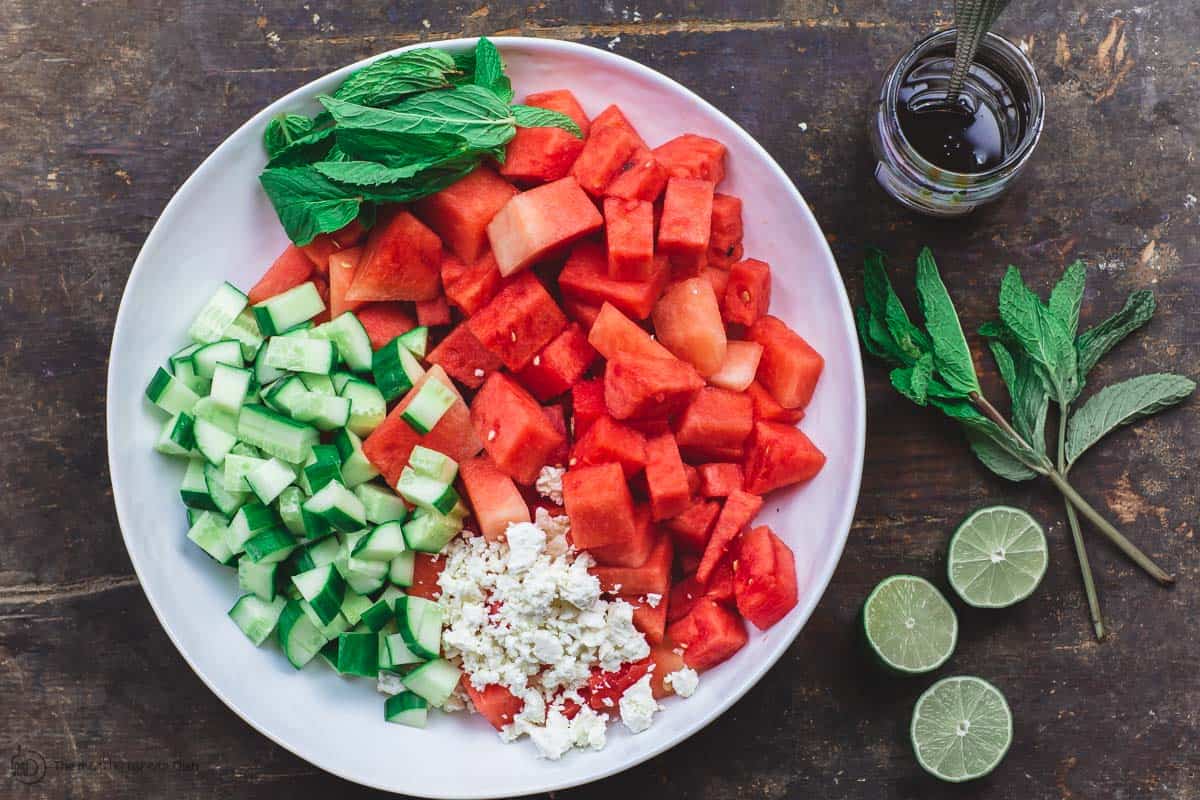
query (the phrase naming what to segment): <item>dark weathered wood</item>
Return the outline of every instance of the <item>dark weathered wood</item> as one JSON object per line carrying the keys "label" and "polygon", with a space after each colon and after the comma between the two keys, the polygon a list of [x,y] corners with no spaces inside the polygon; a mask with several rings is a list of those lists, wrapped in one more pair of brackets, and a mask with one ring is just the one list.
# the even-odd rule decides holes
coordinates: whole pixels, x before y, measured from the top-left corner
{"label": "dark weathered wood", "polygon": [[[931,27],[948,22],[949,4],[803,0],[517,3],[309,2],[76,3],[5,0],[0,15],[0,307],[0,469],[0,755],[31,747],[52,761],[44,779],[32,787],[9,781],[7,759],[0,766],[0,797],[366,796],[367,792],[321,773],[252,731],[208,692],[171,647],[138,588],[120,541],[107,484],[102,399],[108,338],[128,269],[159,211],[185,177],[234,127],[270,100],[332,68],[392,46],[465,34],[512,33],[575,39],[636,58],[696,88],[756,135],[792,175],[824,226],[855,297],[862,246],[878,243],[906,266],[922,243],[933,244],[965,320],[976,325],[992,310],[1002,264],[1017,263],[1042,288],[1076,256],[1095,264],[1085,302],[1085,320],[1108,314],[1134,287],[1154,287],[1161,310],[1146,332],[1118,348],[1093,383],[1157,368],[1200,373],[1195,322],[1200,244],[1200,125],[1200,7],[1187,0],[1154,0],[1123,10],[1064,0],[1015,3],[1001,28],[1028,44],[1048,89],[1048,129],[1030,172],[1007,200],[960,225],[925,221],[901,211],[874,187],[864,131],[865,106],[886,64]],[[1011,613],[962,613],[963,640],[950,668],[991,678],[1007,691],[1017,718],[1017,740],[1003,768],[967,793],[986,798],[1200,797],[1200,676],[1194,622],[1200,610],[1200,557],[1195,552],[1197,403],[1121,433],[1079,471],[1084,492],[1181,580],[1175,590],[1159,590],[1094,536],[1088,536],[1112,639],[1093,641],[1057,498],[1038,486],[1008,486],[981,471],[946,423],[890,394],[882,370],[870,364],[867,466],[858,515],[846,554],[823,603],[788,655],[745,699],[695,739],[626,774],[564,796],[919,798],[964,797],[964,791],[925,779],[908,752],[906,729],[911,703],[928,681],[898,681],[878,676],[857,652],[852,619],[871,584],[896,571],[940,576],[948,532],[974,505],[1001,500],[1028,507],[1049,525],[1053,564],[1041,590]],[[167,762],[134,772],[134,761]],[[53,762],[89,762],[70,771]]]}

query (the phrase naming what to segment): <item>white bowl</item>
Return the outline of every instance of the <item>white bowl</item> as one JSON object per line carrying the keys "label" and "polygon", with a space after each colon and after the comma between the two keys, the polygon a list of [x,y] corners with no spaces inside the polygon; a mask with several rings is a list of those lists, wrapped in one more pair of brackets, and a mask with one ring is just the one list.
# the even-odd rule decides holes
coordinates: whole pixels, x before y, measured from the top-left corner
{"label": "white bowl", "polygon": [[[519,97],[534,91],[569,87],[592,116],[616,102],[652,146],[686,131],[711,136],[728,145],[727,176],[720,189],[744,198],[745,254],[770,262],[774,272],[772,312],[787,321],[823,354],[827,365],[802,427],[829,458],[824,470],[807,485],[770,496],[761,517],[796,551],[801,588],[798,608],[765,634],[752,629],[749,644],[731,660],[702,675],[699,689],[690,700],[669,699],[649,731],[633,737],[619,723],[610,726],[608,746],[601,752],[572,752],[556,763],[536,759],[531,743],[503,744],[480,716],[434,714],[425,731],[387,724],[382,719],[382,697],[368,680],[345,680],[317,664],[297,674],[273,644],[256,650],[224,615],[238,594],[234,572],[220,568],[185,538],[185,517],[177,494],[183,467],[151,450],[163,417],[144,400],[143,390],[156,366],[183,344],[190,320],[222,279],[248,289],[286,244],[285,236],[256,178],[266,160],[259,140],[269,118],[283,111],[316,110],[315,95],[333,90],[360,62],[325,76],[273,103],[232,134],[179,189],[151,232],[133,268],[118,313],[110,359],[107,401],[109,458],[115,504],[131,560],[152,607],[187,663],[229,707],[269,738],[322,769],[361,784],[410,795],[445,798],[492,798],[555,790],[603,778],[663,752],[708,724],[749,690],[787,649],[811,614],[832,575],[846,541],[858,495],[864,446],[865,402],[859,350],[849,304],[831,252],[808,206],[770,155],[733,121],[689,90],[649,68],[606,51],[568,42],[518,38],[497,38]],[[475,40],[456,40],[438,46],[465,49]]]}

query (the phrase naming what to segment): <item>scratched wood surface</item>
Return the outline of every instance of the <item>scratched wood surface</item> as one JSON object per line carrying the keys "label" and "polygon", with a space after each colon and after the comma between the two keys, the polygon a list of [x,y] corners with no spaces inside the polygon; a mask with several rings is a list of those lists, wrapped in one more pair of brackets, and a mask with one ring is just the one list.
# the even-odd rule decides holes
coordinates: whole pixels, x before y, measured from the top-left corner
{"label": "scratched wood surface", "polygon": [[[1200,237],[1200,116],[1200,7],[1189,0],[1147,0],[1136,7],[1058,0],[1016,2],[1001,28],[1028,47],[1046,85],[1049,111],[1045,136],[1030,172],[1007,199],[964,223],[932,223],[904,213],[874,187],[863,122],[866,104],[884,67],[916,38],[948,20],[949,4],[903,0],[704,0],[475,3],[91,0],[0,0],[0,474],[0,797],[360,797],[370,792],[322,773],[259,735],[218,701],[187,668],[162,631],[133,576],[113,514],[104,450],[103,391],[110,330],[130,266],[158,213],[185,177],[233,129],[270,100],[337,66],[390,47],[466,34],[507,33],[577,40],[640,60],[701,92],[755,135],[791,174],[821,220],[855,299],[862,245],[880,244],[906,266],[921,243],[933,244],[969,327],[988,318],[1003,264],[1016,263],[1043,289],[1069,259],[1092,263],[1084,320],[1107,314],[1134,288],[1153,287],[1161,310],[1146,332],[1121,346],[1100,370],[1095,383],[1161,368],[1200,374],[1196,318]],[[849,546],[822,604],[788,654],[750,694],[709,728],[664,756],[598,785],[560,794],[581,800],[615,795],[702,798],[1200,798],[1200,674],[1194,622],[1200,615],[1200,553],[1196,553],[1198,403],[1121,433],[1091,456],[1079,477],[1085,493],[1181,580],[1174,590],[1159,590],[1095,537],[1089,539],[1112,638],[1098,645],[1089,634],[1078,576],[1055,496],[1037,487],[1006,485],[983,472],[944,422],[887,392],[882,370],[868,366],[869,429],[863,490]],[[1034,597],[1009,613],[962,612],[962,638],[952,669],[985,676],[1005,689],[1016,716],[1016,743],[994,776],[970,788],[943,787],[920,773],[905,743],[911,703],[928,682],[880,678],[858,652],[852,620],[871,585],[895,571],[940,577],[950,529],[974,506],[1002,500],[1029,508],[1046,524],[1052,543],[1050,574]],[[40,753],[49,764],[43,778],[29,786],[27,770]]]}

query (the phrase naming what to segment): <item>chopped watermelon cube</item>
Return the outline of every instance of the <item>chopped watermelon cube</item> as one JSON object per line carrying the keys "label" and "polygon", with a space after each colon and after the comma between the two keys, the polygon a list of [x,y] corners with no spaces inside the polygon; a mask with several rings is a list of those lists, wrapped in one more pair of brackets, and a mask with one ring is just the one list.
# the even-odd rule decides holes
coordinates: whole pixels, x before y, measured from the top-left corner
{"label": "chopped watermelon cube", "polygon": [[739,533],[748,526],[763,505],[762,497],[739,489],[731,493],[727,498],[706,546],[700,563],[696,571],[696,578],[702,582],[708,582],[717,565]]}
{"label": "chopped watermelon cube", "polygon": [[543,348],[567,326],[566,318],[545,288],[533,273],[524,273],[504,286],[483,309],[468,319],[467,324],[473,334],[511,370],[518,371],[525,367]]}
{"label": "chopped watermelon cube", "polygon": [[605,373],[605,401],[611,415],[620,420],[636,417],[668,417],[684,407],[705,383],[692,366],[673,357],[660,358],[618,353],[607,362]]}
{"label": "chopped watermelon cube", "polygon": [[727,343],[726,356],[719,370],[708,378],[712,385],[735,392],[745,392],[754,381],[764,348],[756,342],[732,340]]}
{"label": "chopped watermelon cube", "polygon": [[416,325],[415,321],[404,305],[397,302],[385,302],[381,303],[371,303],[356,309],[355,314],[366,330],[373,349],[381,349],[396,337],[413,329]]}
{"label": "chopped watermelon cube", "polygon": [[520,492],[510,477],[499,470],[488,456],[483,455],[459,463],[459,472],[468,499],[481,532],[489,541],[497,541],[502,538],[509,524],[531,521],[530,511]]}
{"label": "chopped watermelon cube", "polygon": [[698,602],[689,614],[668,626],[667,637],[685,647],[683,658],[687,665],[699,671],[707,670],[718,665],[738,652],[748,641],[744,623],[740,617],[721,604],[707,597]]}
{"label": "chopped watermelon cube", "polygon": [[405,588],[406,594],[430,600],[436,600],[442,595],[438,580],[447,560],[436,554],[417,552],[414,559],[414,573],[412,586]]}
{"label": "chopped watermelon cube", "polygon": [[499,289],[501,277],[493,255],[489,251],[472,265],[466,265],[450,252],[443,252],[442,269],[442,281],[446,298],[450,304],[457,307],[469,316],[477,312],[487,304]]}
{"label": "chopped watermelon cube", "polygon": [[687,479],[688,485],[689,496],[694,498],[699,494],[701,482],[698,469],[690,463],[685,463],[684,468]]}
{"label": "chopped watermelon cube", "polygon": [[420,326],[433,327],[447,325],[451,322],[451,315],[450,308],[444,295],[438,295],[432,299],[418,302],[415,305],[418,323]]}
{"label": "chopped watermelon cube", "polygon": [[723,298],[727,289],[729,282],[729,273],[727,269],[723,269],[710,266],[706,266],[701,272],[700,276],[706,279],[712,287],[715,295],[719,298]]}
{"label": "chopped watermelon cube", "polygon": [[784,486],[809,480],[819,473],[826,460],[825,456],[802,431],[789,425],[762,421],[755,423],[753,435],[747,445],[744,466],[746,491],[762,494]]}
{"label": "chopped watermelon cube", "polygon": [[[434,365],[422,376],[400,403],[393,408],[384,421],[363,442],[363,451],[367,458],[384,476],[389,486],[396,485],[414,447],[419,444],[442,453],[459,462],[477,454],[483,446],[473,427],[470,413],[453,382],[440,366]],[[403,417],[404,412],[428,380],[436,380],[454,392],[456,400],[427,434],[419,434]]]}
{"label": "chopped watermelon cube", "polygon": [[608,256],[603,245],[590,241],[583,241],[576,245],[559,275],[558,282],[564,297],[569,297],[596,305],[611,303],[625,313],[637,319],[647,319],[670,276],[670,266],[664,257],[653,257],[650,273],[646,281],[618,280],[610,277]]}
{"label": "chopped watermelon cube", "polygon": [[524,707],[524,701],[513,695],[509,689],[499,684],[489,684],[481,691],[474,688],[469,675],[464,674],[461,683],[477,712],[483,716],[498,731],[511,724]]}
{"label": "chopped watermelon cube", "polygon": [[654,149],[654,155],[664,166],[670,177],[698,179],[709,181],[715,184],[720,183],[725,174],[724,161],[726,150],[724,145],[715,140],[693,134],[684,134],[665,143]]}
{"label": "chopped watermelon cube", "polygon": [[586,333],[576,324],[571,324],[545,346],[516,377],[538,400],[544,402],[562,394],[578,381],[597,358],[596,350],[588,343]]}
{"label": "chopped watermelon cube", "polygon": [[657,242],[659,251],[669,256],[673,263],[698,270],[703,265],[709,245],[714,188],[713,182],[700,179],[674,177],[668,180],[664,197],[662,217],[659,225]]}
{"label": "chopped watermelon cube", "polygon": [[716,462],[699,465],[698,469],[701,481],[700,494],[707,498],[726,497],[734,491],[743,488],[743,472],[740,464],[728,462]]}
{"label": "chopped watermelon cube", "polygon": [[329,310],[332,317],[336,317],[346,311],[351,311],[361,306],[362,303],[346,300],[345,295],[354,277],[362,252],[361,248],[356,247],[337,251],[330,254],[327,260],[327,266],[330,291]]}
{"label": "chopped watermelon cube", "polygon": [[747,387],[745,391],[751,398],[754,405],[755,421],[761,421],[778,422],[793,425],[799,422],[804,416],[804,409],[787,409],[780,405],[774,398],[758,381],[754,380]]}
{"label": "chopped watermelon cube", "polygon": [[744,533],[739,543],[738,556],[734,562],[733,585],[738,610],[744,617],[761,630],[769,629],[795,607],[798,601],[798,587],[794,553],[768,526],[760,526]]}
{"label": "chopped watermelon cube", "polygon": [[666,170],[657,160],[648,148],[642,147],[635,151],[604,190],[605,196],[633,200],[641,200],[653,203],[658,200],[665,188],[668,177]]}
{"label": "chopped watermelon cube", "polygon": [[722,315],[727,323],[750,326],[767,313],[771,294],[771,276],[769,264],[755,259],[747,259],[733,265],[730,271],[729,281],[723,298]]}
{"label": "chopped watermelon cube", "polygon": [[319,272],[324,273],[328,271],[330,256],[342,250],[353,247],[359,243],[365,236],[366,230],[356,219],[340,230],[331,233],[319,234],[308,244],[301,248]]}
{"label": "chopped watermelon cube", "polygon": [[499,211],[487,226],[488,237],[501,274],[507,276],[527,267],[549,254],[602,227],[604,219],[574,177],[569,176],[560,180],[545,184],[516,195]]}
{"label": "chopped watermelon cube", "polygon": [[445,243],[448,248],[467,264],[476,262],[488,247],[487,226],[516,193],[517,189],[489,168],[481,166],[448,187],[418,201],[414,207],[416,213]]}
{"label": "chopped watermelon cube", "polygon": [[637,141],[640,147],[645,148],[645,142],[618,106],[610,105],[592,120],[589,135],[593,135],[598,131],[607,127],[616,127],[622,129],[633,136]]}
{"label": "chopped watermelon cube", "polygon": [[584,136],[588,136],[590,124],[588,117],[575,96],[570,90],[560,89],[533,93],[526,96],[524,103],[525,105],[557,111],[572,119],[579,127]]}
{"label": "chopped watermelon cube", "polygon": [[436,234],[408,211],[400,211],[387,218],[381,218],[368,237],[353,282],[346,293],[346,299],[353,301],[428,300],[436,296],[440,290],[441,241]]}
{"label": "chopped watermelon cube", "polygon": [[661,535],[657,528],[650,519],[649,510],[644,506],[637,506],[634,513],[635,525],[633,537],[628,541],[615,544],[592,547],[589,551],[598,564],[605,566],[640,567],[646,563]]}
{"label": "chopped watermelon cube", "polygon": [[562,445],[550,453],[547,463],[560,466],[567,463],[569,454],[568,433],[565,410],[562,404],[556,403],[543,407],[543,412],[554,428],[562,437]]}
{"label": "chopped watermelon cube", "polygon": [[668,433],[649,439],[646,446],[646,480],[653,520],[663,520],[677,516],[687,510],[691,502],[691,495],[687,474],[674,437]]}
{"label": "chopped watermelon cube", "polygon": [[309,281],[314,271],[313,264],[300,248],[290,244],[276,259],[247,295],[250,304],[256,304],[289,290]]}
{"label": "chopped watermelon cube", "polygon": [[726,269],[742,257],[743,222],[742,217],[742,200],[737,196],[715,193],[713,200],[712,217],[707,262],[709,266]]}
{"label": "chopped watermelon cube", "polygon": [[805,340],[777,318],[767,314],[755,322],[748,332],[748,338],[763,345],[764,350],[758,373],[757,379],[783,408],[802,408],[810,401],[824,365],[824,359]]}
{"label": "chopped watermelon cube", "polygon": [[571,173],[572,167],[585,147],[585,140],[559,128],[547,127],[518,128],[513,138],[507,145],[505,162],[500,169],[501,176],[523,185],[529,185],[550,182],[564,178]]}
{"label": "chopped watermelon cube", "polygon": [[643,595],[623,594],[621,599],[633,606],[633,624],[636,629],[643,633],[648,643],[653,646],[662,642],[664,638],[667,621],[668,603],[666,597],[662,597],[655,605],[651,605]]}
{"label": "chopped watermelon cube", "polygon": [[465,323],[460,323],[428,354],[428,361],[432,364],[438,364],[452,377],[470,388],[478,388],[490,374],[501,368],[502,363],[498,357],[481,344]]}
{"label": "chopped watermelon cube", "polygon": [[671,533],[676,544],[683,549],[699,553],[703,551],[708,541],[713,526],[720,512],[720,504],[714,501],[697,501],[680,514],[666,521],[665,525]]}
{"label": "chopped watermelon cube", "polygon": [[583,148],[571,168],[571,173],[587,193],[596,197],[601,196],[608,185],[621,171],[639,149],[640,145],[637,137],[621,127],[610,125],[592,129]]}
{"label": "chopped watermelon cube", "polygon": [[676,438],[680,447],[696,452],[707,452],[727,450],[740,451],[754,424],[752,400],[746,395],[707,385],[698,392],[676,421]]}
{"label": "chopped watermelon cube", "polygon": [[717,298],[710,283],[701,277],[683,280],[668,287],[655,306],[652,316],[657,339],[677,357],[691,364],[703,376],[712,375],[719,370],[726,356],[727,337]]}
{"label": "chopped watermelon cube", "polygon": [[617,670],[609,672],[596,671],[589,679],[586,691],[589,706],[598,711],[612,713],[622,695],[647,674],[652,663],[649,657],[641,660],[624,664]]}
{"label": "chopped watermelon cube", "polygon": [[565,509],[571,520],[571,538],[576,548],[585,549],[607,545],[625,546],[637,536],[633,502],[624,473],[617,463],[570,468],[563,476],[563,492]]}
{"label": "chopped watermelon cube", "polygon": [[640,327],[610,303],[604,303],[588,334],[588,342],[605,358],[611,359],[620,354],[653,358],[674,360],[674,356]]}
{"label": "chopped watermelon cube", "polygon": [[596,420],[607,415],[607,408],[604,401],[604,379],[598,378],[593,380],[577,382],[571,389],[573,435],[576,440],[582,438],[590,427]]}
{"label": "chopped watermelon cube", "polygon": [[584,330],[589,332],[600,312],[600,306],[591,304],[568,296],[562,296],[560,304],[566,316],[581,326]]}
{"label": "chopped watermelon cube", "polygon": [[671,537],[659,536],[649,556],[640,567],[598,566],[591,568],[590,572],[599,578],[603,591],[611,593],[623,593],[640,595],[651,594],[660,594],[665,595],[669,592],[673,551]]}
{"label": "chopped watermelon cube", "polygon": [[686,666],[682,654],[682,649],[675,643],[664,636],[661,641],[652,645],[650,657],[656,667],[650,671],[652,693],[657,700],[674,694],[673,689],[665,686],[665,677],[681,669]]}
{"label": "chopped watermelon cube", "polygon": [[571,466],[583,466],[610,463],[620,464],[627,479],[639,473],[647,464],[647,440],[641,433],[614,420],[606,414],[588,426],[586,432],[577,439],[571,454]]}
{"label": "chopped watermelon cube", "polygon": [[688,576],[673,586],[670,595],[668,621],[673,622],[687,615],[701,599],[707,598],[722,603],[729,603],[735,600],[734,575],[732,563],[733,559],[727,554],[720,562],[707,583],[699,581],[694,574]]}
{"label": "chopped watermelon cube", "polygon": [[489,376],[471,404],[470,417],[476,432],[484,447],[498,468],[522,485],[532,484],[543,466],[551,462],[552,454],[563,446],[565,438],[552,424],[541,407],[523,388],[503,373],[495,372]]}
{"label": "chopped watermelon cube", "polygon": [[608,275],[615,280],[647,282],[654,276],[654,228],[652,203],[645,201],[606,197],[603,204],[608,262]]}

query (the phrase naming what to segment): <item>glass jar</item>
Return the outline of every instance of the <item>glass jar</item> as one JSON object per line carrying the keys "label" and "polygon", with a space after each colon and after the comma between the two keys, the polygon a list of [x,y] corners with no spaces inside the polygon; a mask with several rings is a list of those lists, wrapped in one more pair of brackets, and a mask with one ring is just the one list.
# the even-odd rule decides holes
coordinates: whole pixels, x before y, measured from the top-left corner
{"label": "glass jar", "polygon": [[[967,214],[981,204],[995,200],[1008,188],[1025,167],[1041,135],[1044,119],[1044,95],[1033,64],[1019,47],[999,35],[988,33],[980,45],[973,70],[999,80],[1008,93],[1002,98],[993,93],[989,99],[998,101],[1017,118],[1019,125],[1000,163],[989,169],[975,173],[954,172],[937,166],[921,155],[909,142],[902,129],[898,112],[902,87],[911,72],[919,66],[943,59],[953,59],[956,31],[952,28],[937,32],[920,41],[886,73],[869,118],[869,132],[876,160],[875,176],[885,191],[908,208],[930,216],[953,217]],[[977,91],[988,93],[987,84],[976,84]]]}

